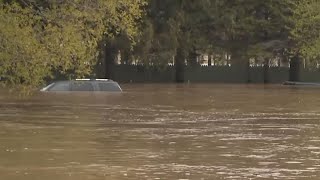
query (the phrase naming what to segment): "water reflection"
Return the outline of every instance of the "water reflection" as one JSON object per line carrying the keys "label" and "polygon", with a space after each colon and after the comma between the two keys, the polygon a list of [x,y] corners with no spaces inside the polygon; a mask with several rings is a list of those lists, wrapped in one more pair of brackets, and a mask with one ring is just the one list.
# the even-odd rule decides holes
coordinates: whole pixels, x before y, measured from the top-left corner
{"label": "water reflection", "polygon": [[319,89],[291,89],[280,86],[229,85],[123,85],[125,93],[114,95],[100,93],[58,94],[38,94],[30,98],[22,99],[1,95],[0,112],[0,172],[2,179],[46,179],[50,180],[61,179],[71,180],[86,179],[92,180],[109,179],[248,179],[316,179],[320,174],[320,130]]}

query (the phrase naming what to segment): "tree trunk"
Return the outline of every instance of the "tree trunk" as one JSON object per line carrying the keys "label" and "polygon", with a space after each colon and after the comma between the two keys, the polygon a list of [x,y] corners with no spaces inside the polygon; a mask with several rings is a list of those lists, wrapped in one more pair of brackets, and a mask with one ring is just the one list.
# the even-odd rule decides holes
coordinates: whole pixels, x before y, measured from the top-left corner
{"label": "tree trunk", "polygon": [[242,70],[245,79],[243,79],[244,82],[249,83],[250,83],[250,64],[249,59],[242,53],[244,52],[239,51],[235,51],[231,56],[231,65],[237,67]]}
{"label": "tree trunk", "polygon": [[190,64],[192,66],[197,66],[199,64],[197,60],[197,54],[195,49],[194,49],[189,53],[188,60],[188,64]]}
{"label": "tree trunk", "polygon": [[208,55],[208,66],[212,66],[212,55],[210,55],[212,54]]}
{"label": "tree trunk", "polygon": [[224,54],[225,53],[221,54],[226,57],[223,57],[223,59],[227,58],[226,59],[227,66],[230,66],[231,62],[230,63],[231,59],[230,54],[228,53]]}
{"label": "tree trunk", "polygon": [[185,62],[185,58],[181,48],[178,48],[176,53],[175,60],[175,69],[176,71],[175,75],[176,75],[175,79],[177,83],[183,83],[184,81],[184,74]]}
{"label": "tree trunk", "polygon": [[293,57],[290,62],[290,68],[289,81],[300,81],[300,76],[301,64],[300,59],[298,55],[297,55]]}
{"label": "tree trunk", "polygon": [[105,48],[105,53],[104,57],[105,65],[105,78],[110,79],[114,79],[114,74],[115,62],[115,58],[117,54],[116,48],[111,44],[108,44]]}
{"label": "tree trunk", "polygon": [[245,61],[245,65],[244,69],[245,67],[246,76],[247,80],[246,78],[246,83],[251,83],[250,74],[250,63],[249,59],[246,59]]}
{"label": "tree trunk", "polygon": [[121,59],[121,64],[129,64],[130,60],[130,55],[131,55],[129,50],[125,50],[127,49],[120,51],[122,52]]}
{"label": "tree trunk", "polygon": [[270,59],[266,58],[264,60],[263,72],[264,70],[264,82],[265,84],[269,83],[269,60]]}

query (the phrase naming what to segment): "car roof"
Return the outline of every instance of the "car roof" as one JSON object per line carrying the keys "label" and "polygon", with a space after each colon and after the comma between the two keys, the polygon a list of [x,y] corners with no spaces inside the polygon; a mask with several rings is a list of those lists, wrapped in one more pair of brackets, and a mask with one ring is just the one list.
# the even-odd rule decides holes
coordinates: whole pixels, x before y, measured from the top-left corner
{"label": "car roof", "polygon": [[[110,79],[75,79],[73,80],[64,80],[56,81],[52,83],[46,87],[41,90],[42,91],[47,91],[51,89],[53,87],[59,84],[65,84],[63,83],[71,84],[69,85],[76,83],[77,85],[77,82],[82,83],[86,82],[87,83],[91,83],[95,84],[97,83],[103,85],[101,84],[115,84],[115,87],[116,85],[121,92],[122,90],[118,83]],[[103,87],[102,85],[101,87],[99,87],[99,89]],[[95,86],[94,84],[93,86]],[[111,85],[110,87],[112,87]]]}
{"label": "car roof", "polygon": [[52,83],[67,82],[104,82],[102,83],[106,82],[110,82],[117,83],[117,82],[110,79],[74,79],[70,80],[60,80],[52,82]]}

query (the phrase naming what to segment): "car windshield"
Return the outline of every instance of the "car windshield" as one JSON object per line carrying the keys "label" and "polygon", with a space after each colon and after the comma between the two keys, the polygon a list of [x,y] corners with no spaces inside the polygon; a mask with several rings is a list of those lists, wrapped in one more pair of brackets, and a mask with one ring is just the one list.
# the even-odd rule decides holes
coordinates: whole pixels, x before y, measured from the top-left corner
{"label": "car windshield", "polygon": [[69,91],[70,89],[70,83],[68,82],[57,82],[53,84],[52,84],[50,88],[49,87],[48,91]]}

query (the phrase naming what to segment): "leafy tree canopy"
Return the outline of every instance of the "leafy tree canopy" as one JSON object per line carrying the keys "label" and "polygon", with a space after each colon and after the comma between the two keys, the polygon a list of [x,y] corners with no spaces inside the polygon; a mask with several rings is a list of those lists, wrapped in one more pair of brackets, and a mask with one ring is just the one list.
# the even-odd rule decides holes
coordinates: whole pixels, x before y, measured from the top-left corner
{"label": "leafy tree canopy", "polygon": [[54,72],[65,73],[70,77],[82,77],[89,74],[97,60],[98,44],[105,38],[111,38],[122,31],[133,41],[138,32],[137,25],[143,13],[142,7],[147,3],[143,0],[70,0],[66,1],[58,0],[47,0],[43,1],[31,0],[6,1],[2,0],[0,6],[0,75],[7,83],[14,84],[20,84],[37,85],[41,83]]}

